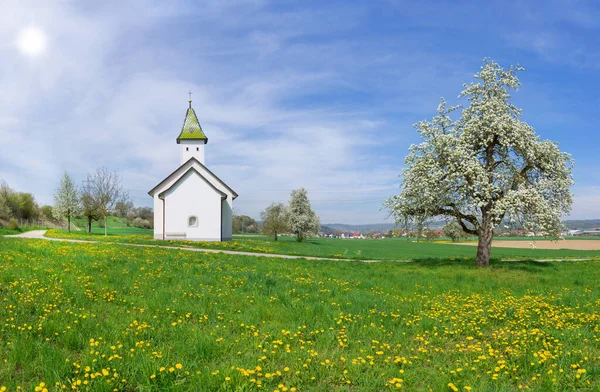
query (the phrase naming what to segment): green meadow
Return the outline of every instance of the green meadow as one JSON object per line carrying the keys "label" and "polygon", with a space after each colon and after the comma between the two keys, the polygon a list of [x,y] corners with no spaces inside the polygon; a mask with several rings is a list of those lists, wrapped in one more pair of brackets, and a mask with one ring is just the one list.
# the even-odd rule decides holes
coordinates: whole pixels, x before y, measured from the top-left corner
{"label": "green meadow", "polygon": [[[153,230],[139,228],[129,225],[127,219],[114,216],[107,216],[108,232],[116,235],[139,234],[151,234]],[[85,233],[87,222],[88,221],[84,218],[73,219],[73,223],[80,231],[73,230],[72,232],[79,233]],[[104,235],[105,231],[104,227],[102,226],[103,222],[97,221],[92,221],[91,233],[93,234]]]}
{"label": "green meadow", "polygon": [[[310,239],[303,242],[298,242],[292,237],[281,236],[278,241],[273,241],[271,237],[257,236],[234,236],[234,241],[220,242],[166,241],[154,240],[151,233],[147,234],[125,235],[114,233],[105,238],[103,234],[96,233],[90,234],[79,232],[73,232],[69,233],[63,230],[50,230],[46,235],[47,237],[101,241],[120,243],[135,243],[142,244],[193,247],[261,253],[291,255],[346,259],[373,260],[410,260],[460,258],[474,259],[477,247],[471,246],[456,245],[448,242],[420,242],[398,238],[386,239],[367,239],[363,240],[318,238]],[[498,259],[541,259],[564,258],[581,258],[600,257],[600,251],[493,248],[491,257]]]}
{"label": "green meadow", "polygon": [[297,260],[190,252],[184,250],[131,247],[104,242],[95,244],[0,238],[0,390],[161,391],[371,391],[399,390],[426,391],[513,391],[523,389],[538,391],[600,390],[600,261],[577,261],[545,263],[526,261],[504,262],[493,260],[489,269],[475,268],[472,258],[425,260],[413,263]]}

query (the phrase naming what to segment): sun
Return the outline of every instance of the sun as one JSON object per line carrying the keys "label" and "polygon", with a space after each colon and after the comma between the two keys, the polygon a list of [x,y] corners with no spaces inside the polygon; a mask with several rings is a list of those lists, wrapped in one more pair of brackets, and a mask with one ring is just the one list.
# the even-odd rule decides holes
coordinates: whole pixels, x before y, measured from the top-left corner
{"label": "sun", "polygon": [[19,34],[17,40],[17,45],[20,51],[24,54],[30,56],[36,56],[40,55],[45,51],[46,43],[46,38],[42,30],[36,27],[29,27],[22,30]]}

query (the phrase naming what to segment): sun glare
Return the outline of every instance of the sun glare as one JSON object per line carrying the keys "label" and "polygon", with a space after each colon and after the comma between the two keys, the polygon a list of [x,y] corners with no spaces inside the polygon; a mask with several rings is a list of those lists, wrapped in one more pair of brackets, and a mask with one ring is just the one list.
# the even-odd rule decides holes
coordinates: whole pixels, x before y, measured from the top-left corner
{"label": "sun glare", "polygon": [[28,27],[20,32],[17,41],[17,45],[20,51],[24,54],[31,56],[37,56],[43,53],[45,49],[46,43],[46,39],[44,34],[39,28],[35,27]]}

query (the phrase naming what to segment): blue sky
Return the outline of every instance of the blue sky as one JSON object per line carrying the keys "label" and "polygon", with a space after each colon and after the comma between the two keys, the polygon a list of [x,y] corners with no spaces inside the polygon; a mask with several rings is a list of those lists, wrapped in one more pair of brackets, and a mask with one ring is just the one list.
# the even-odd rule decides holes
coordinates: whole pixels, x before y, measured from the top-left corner
{"label": "blue sky", "polygon": [[[434,115],[440,96],[455,105],[463,83],[470,81],[486,56],[507,67],[518,62],[527,70],[521,74],[522,87],[513,99],[524,111],[524,119],[544,138],[554,140],[575,158],[575,202],[571,218],[600,218],[600,172],[598,168],[600,108],[600,6],[594,1],[373,1],[355,2],[224,0],[184,2],[180,1],[35,2],[7,0],[0,5],[0,176],[14,189],[34,193],[40,203],[52,203],[52,195],[65,169],[79,182],[102,164],[119,172],[136,205],[151,205],[147,192],[179,165],[176,141],[187,106],[187,90],[193,90],[193,105],[210,142],[206,148],[206,165],[240,194],[234,205],[238,212],[258,218],[260,211],[273,201],[286,201],[292,188],[305,187],[323,223],[381,223],[387,215],[378,210],[383,200],[398,191],[399,175],[410,144],[419,141],[412,124]],[[15,43],[21,31],[29,26],[37,27],[46,37],[45,51],[37,56],[25,55]]]}

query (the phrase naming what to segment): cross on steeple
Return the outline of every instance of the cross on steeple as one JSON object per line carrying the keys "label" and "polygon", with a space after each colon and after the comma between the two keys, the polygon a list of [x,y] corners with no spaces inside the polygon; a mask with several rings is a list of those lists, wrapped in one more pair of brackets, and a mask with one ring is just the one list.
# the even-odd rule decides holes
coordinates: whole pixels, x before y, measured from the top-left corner
{"label": "cross on steeple", "polygon": [[189,100],[188,101],[190,105],[190,107],[191,109],[192,95],[193,94],[191,90],[188,92],[189,98]]}

